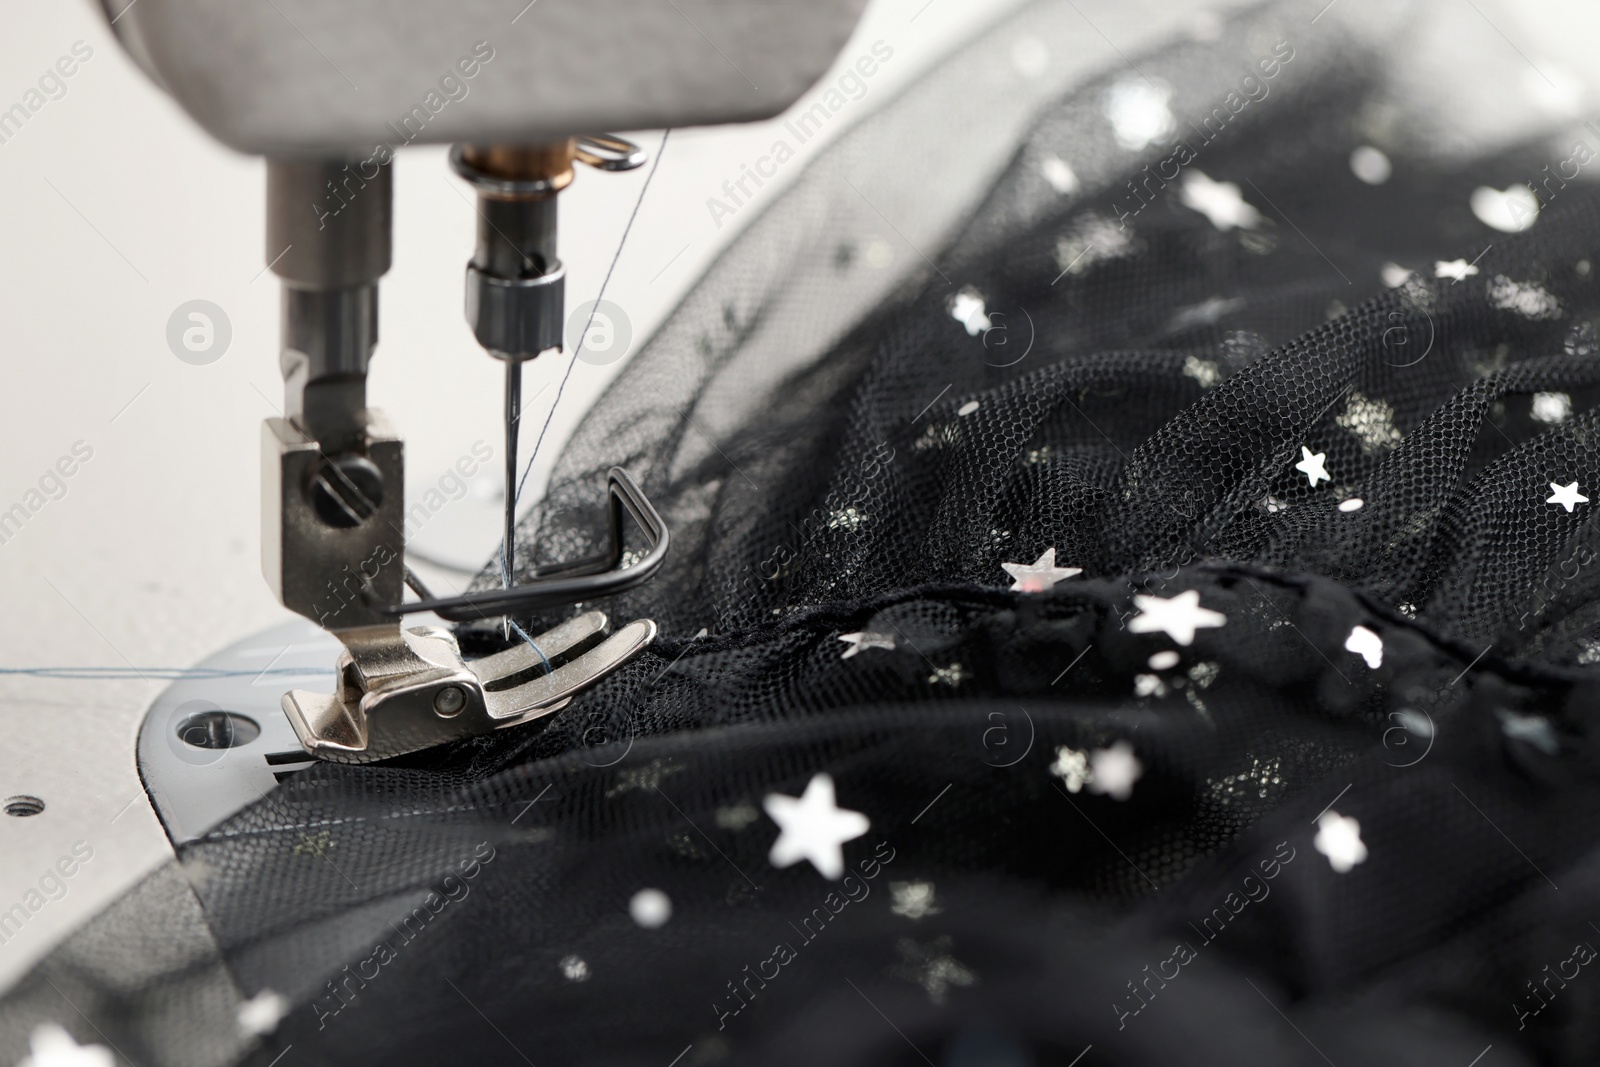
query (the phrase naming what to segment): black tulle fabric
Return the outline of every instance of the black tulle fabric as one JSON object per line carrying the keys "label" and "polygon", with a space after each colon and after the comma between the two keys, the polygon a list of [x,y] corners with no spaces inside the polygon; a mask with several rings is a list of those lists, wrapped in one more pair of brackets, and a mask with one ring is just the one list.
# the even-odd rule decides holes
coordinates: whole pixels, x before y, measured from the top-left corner
{"label": "black tulle fabric", "polygon": [[[18,1054],[31,1026],[53,1019],[142,1063],[798,1064],[1593,1064],[1600,1055],[1600,822],[1594,715],[1600,688],[1600,504],[1551,505],[1551,482],[1599,490],[1600,196],[1568,182],[1524,234],[1490,230],[1467,207],[1474,193],[1540,175],[1545,145],[1449,154],[1392,136],[1392,178],[1368,186],[1347,162],[1392,89],[1384,54],[1330,16],[1307,39],[1306,12],[1266,8],[1136,61],[1139,76],[1175,87],[1172,110],[1202,112],[1280,39],[1295,47],[1266,99],[1246,107],[1187,167],[1236,185],[1260,218],[1227,230],[1183,202],[1179,178],[1119,227],[1116,212],[1167,146],[1119,148],[1102,105],[1127,68],[1075,85],[1018,129],[983,192],[939,246],[897,249],[904,269],[864,316],[840,310],[871,265],[860,225],[916,203],[876,190],[863,145],[901,131],[905,160],[960,145],[931,127],[962,76],[959,59],[845,138],[735,244],[596,408],[523,531],[525,564],[593,549],[607,466],[627,465],[668,519],[674,547],[661,578],[604,606],[615,618],[654,617],[662,635],[647,653],[548,723],[377,767],[316,767],[233,819],[56,951],[0,1008]],[[778,830],[761,805],[825,772],[872,829],[845,846],[849,882],[767,861]],[[1135,596],[1191,592],[1227,620],[1184,645],[1132,626]],[[1128,745],[1144,770],[1126,799],[1071,786],[1071,756]],[[1046,549],[1084,572],[1042,592],[1012,592],[1002,562],[1030,563]],[[1366,859],[1341,872],[1315,843],[1324,810],[1358,822]],[[268,988],[293,1008],[272,1035],[242,1037],[233,1009]],[[634,923],[628,901],[645,887],[666,893],[673,913],[659,929]],[[976,297],[1001,331],[969,331],[953,309]],[[1080,186],[1065,195],[1040,175],[1051,156],[1072,165]],[[1382,641],[1379,667],[1345,645],[1358,626]],[[1330,480],[1308,485],[1301,448],[1323,454]],[[844,633],[880,639],[847,659]]]}

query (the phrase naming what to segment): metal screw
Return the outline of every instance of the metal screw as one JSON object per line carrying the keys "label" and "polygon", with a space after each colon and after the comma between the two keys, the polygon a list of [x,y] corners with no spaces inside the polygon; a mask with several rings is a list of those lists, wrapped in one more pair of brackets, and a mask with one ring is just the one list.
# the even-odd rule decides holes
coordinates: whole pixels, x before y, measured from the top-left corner
{"label": "metal screw", "polygon": [[457,686],[451,685],[439,690],[434,697],[433,706],[436,714],[443,718],[449,718],[459,714],[466,704],[466,694]]}
{"label": "metal screw", "polygon": [[330,527],[346,529],[361,525],[376,514],[384,499],[384,485],[381,470],[367,457],[353,453],[345,453],[323,462],[310,488],[313,507],[319,518]]}

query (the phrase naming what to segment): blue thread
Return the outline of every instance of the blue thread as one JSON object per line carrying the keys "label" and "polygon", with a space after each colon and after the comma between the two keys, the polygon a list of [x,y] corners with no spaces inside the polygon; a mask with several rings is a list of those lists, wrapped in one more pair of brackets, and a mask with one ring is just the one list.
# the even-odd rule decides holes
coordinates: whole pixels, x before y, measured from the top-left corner
{"label": "blue thread", "polygon": [[538,655],[544,666],[547,674],[553,673],[553,669],[548,659],[539,647],[527,633],[512,619],[508,616],[506,620],[510,626]]}
{"label": "blue thread", "polygon": [[146,668],[85,667],[70,667],[0,668],[0,675],[23,675],[60,680],[182,680],[274,675],[288,675],[309,677],[326,675],[329,670],[287,667],[258,670],[229,670],[218,668],[183,668],[157,667]]}

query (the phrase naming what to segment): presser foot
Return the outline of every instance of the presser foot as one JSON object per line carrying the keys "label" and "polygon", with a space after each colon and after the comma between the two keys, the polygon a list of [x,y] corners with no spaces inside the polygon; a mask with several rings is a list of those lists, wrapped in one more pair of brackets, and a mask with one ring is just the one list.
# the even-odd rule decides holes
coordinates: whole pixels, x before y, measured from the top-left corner
{"label": "presser foot", "polygon": [[591,610],[525,642],[471,662],[463,660],[453,631],[437,627],[400,628],[397,624],[337,632],[345,647],[337,667],[338,687],[333,695],[294,689],[282,696],[281,708],[306,751],[319,759],[345,763],[372,762],[533,721],[563,709],[574,695],[635,658],[654,638],[658,629],[652,620],[635,620],[611,634],[606,614]]}

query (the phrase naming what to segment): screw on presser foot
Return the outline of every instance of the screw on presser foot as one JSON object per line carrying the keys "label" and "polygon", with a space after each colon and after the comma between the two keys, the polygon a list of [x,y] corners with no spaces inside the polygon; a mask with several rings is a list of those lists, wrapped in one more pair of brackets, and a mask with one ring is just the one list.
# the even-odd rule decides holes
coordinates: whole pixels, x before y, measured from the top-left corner
{"label": "screw on presser foot", "polygon": [[449,685],[439,690],[435,695],[433,701],[434,712],[441,718],[452,718],[461,712],[466,705],[467,698],[464,692],[457,686]]}

